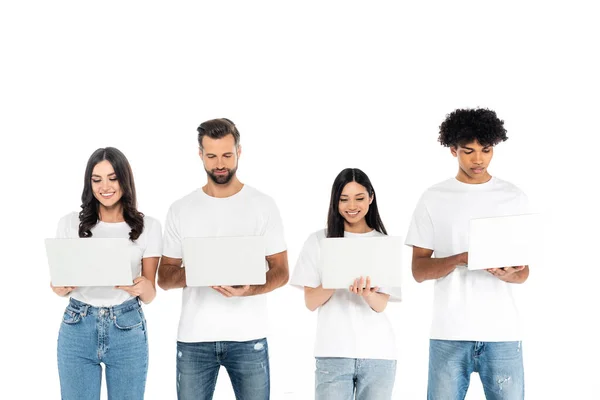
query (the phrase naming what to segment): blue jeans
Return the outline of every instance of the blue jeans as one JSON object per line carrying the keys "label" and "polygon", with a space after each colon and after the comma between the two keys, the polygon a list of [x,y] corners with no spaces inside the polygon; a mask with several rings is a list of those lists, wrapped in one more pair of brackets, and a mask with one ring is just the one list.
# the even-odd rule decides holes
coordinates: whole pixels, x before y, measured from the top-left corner
{"label": "blue jeans", "polygon": [[176,379],[177,387],[177,395],[179,400],[209,400],[213,398],[217,378],[220,367],[224,366],[230,378],[235,395],[237,400],[268,400],[270,395],[270,386],[268,348],[267,340],[264,338],[255,340],[241,342],[229,341],[189,343],[177,342],[177,359],[176,363],[177,375]]}
{"label": "blue jeans", "polygon": [[524,396],[524,374],[522,356],[522,347],[520,341],[508,342],[485,342],[436,340],[431,339],[430,344],[429,361],[428,400],[464,400],[469,385],[471,372],[479,372],[487,400],[522,400]]}
{"label": "blue jeans", "polygon": [[316,357],[315,384],[315,400],[350,400],[356,398],[356,400],[382,400],[391,399],[395,378],[396,360],[338,358],[326,358]]}
{"label": "blue jeans", "polygon": [[58,338],[58,366],[62,400],[95,400],[100,398],[102,375],[101,363],[105,364],[108,399],[143,400],[148,366],[148,349],[146,327],[146,322],[138,299],[132,299],[113,307],[95,307],[71,298],[63,316]]}

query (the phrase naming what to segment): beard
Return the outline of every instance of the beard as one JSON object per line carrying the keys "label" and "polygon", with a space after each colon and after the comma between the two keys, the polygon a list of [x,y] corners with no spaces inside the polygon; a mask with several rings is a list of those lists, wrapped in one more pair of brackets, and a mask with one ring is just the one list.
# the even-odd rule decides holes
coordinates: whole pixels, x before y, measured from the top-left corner
{"label": "beard", "polygon": [[235,168],[231,169],[225,169],[228,173],[224,175],[216,175],[213,170],[209,171],[205,169],[205,170],[207,174],[214,183],[219,184],[225,184],[229,183],[232,178],[235,174],[237,170],[237,165]]}

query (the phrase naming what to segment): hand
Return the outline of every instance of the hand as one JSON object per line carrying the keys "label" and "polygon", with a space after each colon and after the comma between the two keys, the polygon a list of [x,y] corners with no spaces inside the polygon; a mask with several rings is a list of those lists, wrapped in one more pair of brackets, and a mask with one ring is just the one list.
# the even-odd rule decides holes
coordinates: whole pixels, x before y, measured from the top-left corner
{"label": "hand", "polygon": [[125,291],[134,297],[153,297],[149,295],[155,290],[155,289],[150,280],[143,276],[141,276],[133,280],[133,285],[127,286],[118,286],[114,287]]}
{"label": "hand", "polygon": [[498,278],[504,281],[511,275],[518,272],[523,270],[526,266],[513,266],[515,267],[494,268],[486,269],[486,271],[487,271]]}
{"label": "hand", "polygon": [[60,296],[63,297],[64,297],[70,294],[76,287],[69,286],[65,287],[58,286],[56,287],[51,284],[53,283],[50,283],[50,286],[54,292],[55,293]]}
{"label": "hand", "polygon": [[353,293],[366,298],[377,292],[380,288],[378,287],[371,288],[371,284],[370,277],[366,276],[366,286],[365,281],[362,276],[354,281],[353,285],[350,286],[349,291]]}
{"label": "hand", "polygon": [[250,291],[250,285],[245,285],[243,286],[238,285],[234,286],[212,286],[212,288],[226,297],[238,297],[247,296]]}

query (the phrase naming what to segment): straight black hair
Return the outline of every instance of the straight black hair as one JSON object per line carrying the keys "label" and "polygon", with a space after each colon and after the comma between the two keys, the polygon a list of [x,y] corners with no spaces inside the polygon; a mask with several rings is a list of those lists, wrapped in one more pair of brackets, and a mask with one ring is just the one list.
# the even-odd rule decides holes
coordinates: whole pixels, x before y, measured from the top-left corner
{"label": "straight black hair", "polygon": [[351,182],[355,182],[365,187],[370,197],[374,198],[365,217],[366,222],[369,227],[387,235],[385,228],[379,214],[375,192],[370,180],[366,174],[359,169],[353,168],[346,168],[339,173],[335,179],[332,188],[327,223],[327,237],[344,237],[344,219],[339,212],[339,203],[342,191],[346,185]]}

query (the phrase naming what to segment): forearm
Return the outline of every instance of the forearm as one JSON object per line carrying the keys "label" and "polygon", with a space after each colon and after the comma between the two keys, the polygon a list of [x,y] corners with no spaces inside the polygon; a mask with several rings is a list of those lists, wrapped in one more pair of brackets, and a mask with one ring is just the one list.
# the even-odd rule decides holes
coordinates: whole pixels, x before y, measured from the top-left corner
{"label": "forearm", "polygon": [[419,283],[427,280],[438,279],[444,277],[453,271],[457,265],[463,264],[467,261],[462,259],[461,254],[457,254],[449,257],[441,258],[428,258],[424,257],[413,259],[412,266],[412,271],[414,279]]}
{"label": "forearm", "polygon": [[173,265],[165,264],[161,264],[158,270],[158,286],[165,290],[173,289],[186,287],[185,268]]}
{"label": "forearm", "polygon": [[327,302],[331,298],[335,291],[335,289],[323,289],[321,285],[316,288],[305,287],[305,303],[307,308],[311,311],[313,311]]}
{"label": "forearm", "polygon": [[144,293],[139,296],[140,300],[145,304],[148,304],[152,302],[152,301],[156,296],[156,289],[153,284],[152,287],[152,289]]}
{"label": "forearm", "polygon": [[383,312],[387,305],[389,299],[389,295],[384,293],[375,292],[368,296],[363,298],[369,306],[376,312]]}
{"label": "forearm", "polygon": [[266,274],[266,283],[263,285],[250,285],[249,290],[247,295],[249,296],[267,293],[272,291],[280,287],[285,285],[288,281],[289,277],[289,273],[287,268],[271,268]]}

